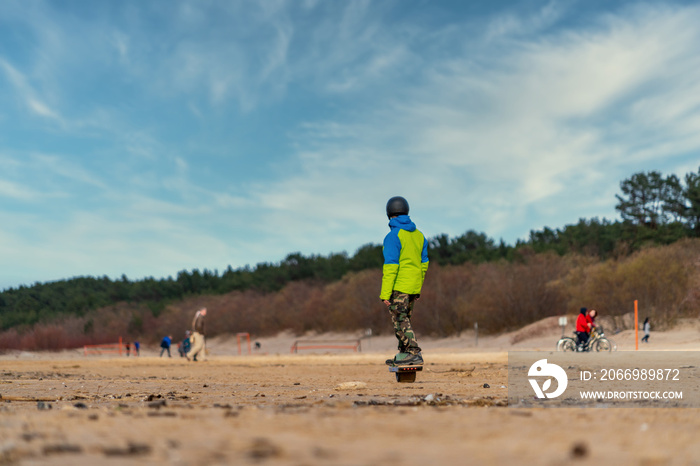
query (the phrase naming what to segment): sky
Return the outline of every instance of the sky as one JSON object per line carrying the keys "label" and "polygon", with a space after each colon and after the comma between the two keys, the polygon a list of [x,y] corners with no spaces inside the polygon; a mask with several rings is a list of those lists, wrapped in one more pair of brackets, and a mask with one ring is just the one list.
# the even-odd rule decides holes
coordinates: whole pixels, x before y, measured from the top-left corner
{"label": "sky", "polygon": [[638,172],[655,170],[682,177],[700,166],[700,2],[677,1],[537,0],[506,1],[386,0],[145,0],[3,0],[0,4],[0,290],[81,276],[139,279],[175,277],[182,270],[218,271],[281,261],[290,253],[321,255],[344,252],[351,255],[367,243],[380,244],[388,230],[385,206],[390,197],[401,194],[409,201],[411,218],[429,239],[442,233],[455,238],[472,229],[512,245],[535,230],[562,228],[583,218],[619,219],[615,207],[621,181]]}

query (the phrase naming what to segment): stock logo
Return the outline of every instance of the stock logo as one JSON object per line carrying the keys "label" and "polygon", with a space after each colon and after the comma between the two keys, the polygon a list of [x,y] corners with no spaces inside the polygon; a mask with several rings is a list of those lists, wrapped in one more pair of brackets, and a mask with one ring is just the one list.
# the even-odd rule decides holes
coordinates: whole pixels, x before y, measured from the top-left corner
{"label": "stock logo", "polygon": [[[559,366],[555,364],[547,362],[547,359],[542,359],[535,362],[530,368],[528,372],[528,377],[547,377],[540,388],[538,379],[528,379],[538,399],[539,398],[555,398],[561,395],[565,390],[568,383],[568,379],[565,371]],[[548,392],[552,384],[552,379],[557,380],[557,386],[555,391]]]}

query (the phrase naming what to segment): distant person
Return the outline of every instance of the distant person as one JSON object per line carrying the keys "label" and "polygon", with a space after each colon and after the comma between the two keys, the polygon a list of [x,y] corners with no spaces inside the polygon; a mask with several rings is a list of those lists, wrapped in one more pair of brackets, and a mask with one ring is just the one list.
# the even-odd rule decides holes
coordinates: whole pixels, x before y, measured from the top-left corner
{"label": "distant person", "polygon": [[588,321],[590,324],[589,332],[589,336],[593,329],[594,328],[598,327],[595,323],[595,319],[597,316],[597,311],[593,309],[592,309],[590,310],[589,310],[587,315]]}
{"label": "distant person", "polygon": [[409,217],[409,206],[407,200],[399,195],[388,200],[386,210],[389,221],[390,232],[385,236],[383,243],[383,252],[384,260],[380,299],[388,307],[395,335],[398,341],[398,354],[392,359],[386,361],[387,365],[422,365],[424,361],[411,324],[411,317],[415,302],[419,298],[426,273],[429,265],[428,250],[428,242]]}
{"label": "distant person", "polygon": [[135,356],[139,356],[140,354],[140,344],[138,341],[134,341],[134,354]]}
{"label": "distant person", "polygon": [[178,348],[181,357],[185,357],[190,350],[191,349],[190,336],[191,332],[189,330],[185,332],[185,337],[179,345]]}
{"label": "distant person", "polygon": [[643,325],[643,329],[644,335],[641,340],[642,342],[647,343],[649,342],[650,330],[650,328],[649,317],[646,317],[644,322]]}
{"label": "distant person", "polygon": [[205,319],[207,312],[207,308],[202,308],[195,313],[192,325],[192,332],[190,339],[191,349],[186,354],[187,359],[197,361],[197,356],[201,355],[200,360],[204,360],[206,356],[205,341]]}
{"label": "distant person", "polygon": [[129,342],[128,341],[125,345],[126,351],[126,356],[129,357],[130,355],[131,346]]}
{"label": "distant person", "polygon": [[577,341],[578,351],[584,351],[586,345],[588,341],[591,327],[591,323],[587,308],[582,307],[576,321],[576,326],[575,333],[577,337]]}
{"label": "distant person", "polygon": [[164,352],[167,350],[168,357],[171,357],[171,354],[170,349],[172,341],[172,337],[168,335],[162,338],[160,345],[161,348],[160,357],[162,357]]}

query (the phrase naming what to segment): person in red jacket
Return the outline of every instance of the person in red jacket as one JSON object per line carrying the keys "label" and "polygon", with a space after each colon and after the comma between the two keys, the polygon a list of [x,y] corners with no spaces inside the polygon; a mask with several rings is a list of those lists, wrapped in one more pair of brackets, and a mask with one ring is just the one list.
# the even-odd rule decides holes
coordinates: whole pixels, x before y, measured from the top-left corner
{"label": "person in red jacket", "polygon": [[578,338],[577,344],[578,346],[578,351],[583,351],[588,340],[591,327],[591,323],[590,318],[587,312],[587,308],[580,308],[580,313],[576,321],[576,328],[575,332]]}
{"label": "person in red jacket", "polygon": [[595,320],[595,319],[597,315],[597,311],[593,309],[590,309],[587,314],[588,322],[590,323],[589,334],[591,333],[592,329],[596,327]]}

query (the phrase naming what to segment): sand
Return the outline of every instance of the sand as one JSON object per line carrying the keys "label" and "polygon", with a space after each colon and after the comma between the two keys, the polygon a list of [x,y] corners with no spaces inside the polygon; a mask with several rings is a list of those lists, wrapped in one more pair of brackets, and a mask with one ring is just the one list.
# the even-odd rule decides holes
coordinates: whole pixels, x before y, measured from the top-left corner
{"label": "sand", "polygon": [[[261,348],[248,355],[244,344],[239,356],[235,337],[210,340],[208,360],[190,363],[178,356],[158,358],[157,348],[145,348],[140,356],[85,356],[78,350],[55,353],[7,353],[0,358],[0,464],[43,465],[145,464],[162,465],[263,464],[277,465],[558,464],[694,464],[700,462],[700,417],[696,408],[508,408],[507,350],[519,349],[552,351],[558,334],[548,334],[512,343],[512,335],[476,339],[474,335],[422,342],[427,366],[414,383],[398,383],[382,361],[392,355],[393,337],[362,339],[362,352],[313,350],[290,354],[293,335],[286,334],[259,340]],[[643,350],[700,350],[700,333],[689,326],[669,332],[655,332]],[[615,335],[619,351],[634,350],[634,332]],[[348,335],[306,335],[305,339],[349,339]]]}

